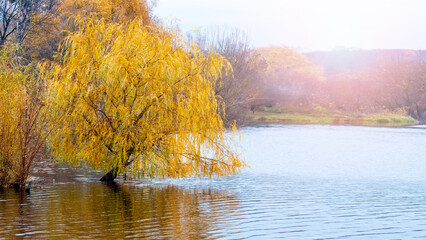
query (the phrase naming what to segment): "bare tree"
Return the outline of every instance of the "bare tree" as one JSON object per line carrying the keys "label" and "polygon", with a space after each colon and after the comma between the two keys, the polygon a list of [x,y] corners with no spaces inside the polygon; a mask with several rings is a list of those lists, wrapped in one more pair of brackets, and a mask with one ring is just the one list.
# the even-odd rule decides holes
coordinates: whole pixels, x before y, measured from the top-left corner
{"label": "bare tree", "polygon": [[21,44],[34,27],[40,25],[48,19],[58,0],[0,0],[0,47],[4,45],[12,37],[17,44]]}
{"label": "bare tree", "polygon": [[224,26],[212,27],[204,29],[189,37],[190,38],[197,41],[201,49],[208,53],[214,52],[219,54],[226,58],[233,68],[233,73],[228,73],[224,72],[220,80],[215,87],[216,94],[221,102],[225,103],[225,121],[230,122],[237,120],[243,120],[245,114],[250,107],[250,103],[256,99],[257,90],[254,86],[259,72],[262,67],[261,61],[254,56],[250,47],[248,38],[246,34],[238,29]]}

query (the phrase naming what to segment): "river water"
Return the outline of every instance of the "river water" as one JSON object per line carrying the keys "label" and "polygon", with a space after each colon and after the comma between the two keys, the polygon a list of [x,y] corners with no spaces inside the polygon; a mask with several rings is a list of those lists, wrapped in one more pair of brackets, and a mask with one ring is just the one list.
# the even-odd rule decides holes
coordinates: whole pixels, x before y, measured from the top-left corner
{"label": "river water", "polygon": [[244,136],[240,146],[245,148],[244,156],[250,167],[237,176],[211,180],[205,179],[150,181],[145,180],[128,182],[119,181],[118,185],[107,185],[97,182],[96,174],[81,174],[72,181],[58,182],[33,188],[29,194],[21,193],[11,189],[0,191],[0,238],[49,238],[53,239],[78,238],[122,239],[126,238],[161,239],[273,239],[277,238],[300,239],[426,239],[426,127],[402,128],[389,128],[307,125],[286,125],[244,128]]}

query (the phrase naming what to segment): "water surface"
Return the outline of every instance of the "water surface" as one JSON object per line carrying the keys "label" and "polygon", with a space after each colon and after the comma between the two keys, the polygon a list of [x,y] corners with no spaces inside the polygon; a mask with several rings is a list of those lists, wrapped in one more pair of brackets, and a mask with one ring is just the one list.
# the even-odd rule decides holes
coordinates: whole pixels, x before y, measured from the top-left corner
{"label": "water surface", "polygon": [[97,182],[97,176],[88,174],[76,176],[76,181],[57,182],[33,189],[29,195],[11,190],[0,191],[0,238],[89,238],[112,239],[135,238],[158,239],[272,239],[276,238],[307,239],[426,239],[426,128],[387,128],[305,125],[289,125],[253,128],[245,128],[242,146],[246,149],[244,155],[251,168],[245,170],[238,176],[212,180],[205,179],[123,182],[110,186]]}

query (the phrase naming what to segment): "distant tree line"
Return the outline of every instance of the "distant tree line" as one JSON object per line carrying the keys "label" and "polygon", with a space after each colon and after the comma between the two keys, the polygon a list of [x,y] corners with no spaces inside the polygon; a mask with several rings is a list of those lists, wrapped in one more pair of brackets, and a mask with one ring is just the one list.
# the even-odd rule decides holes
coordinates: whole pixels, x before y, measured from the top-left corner
{"label": "distant tree line", "polygon": [[313,112],[319,109],[325,109],[354,114],[365,114],[389,112],[397,112],[401,114],[407,114],[421,122],[426,121],[426,55],[424,51],[404,50],[375,50],[367,51],[352,49],[344,49],[327,52],[318,52],[303,54],[284,47],[251,48],[247,39],[240,31],[222,27],[199,32],[197,39],[202,49],[212,50],[225,56],[233,67],[234,73],[226,74],[222,77],[224,85],[216,86],[217,93],[228,106],[226,110],[226,119],[244,124],[245,121],[250,120],[253,112],[274,106],[291,111]]}
{"label": "distant tree line", "polygon": [[317,104],[344,111],[365,113],[385,111],[404,111],[414,118],[422,122],[425,122],[426,102],[426,60],[424,51],[404,50],[375,50],[367,51],[357,50],[343,51],[339,51],[324,53],[314,53],[309,57],[318,64],[323,65],[325,69],[325,76],[326,80],[321,83],[321,89],[318,93]]}

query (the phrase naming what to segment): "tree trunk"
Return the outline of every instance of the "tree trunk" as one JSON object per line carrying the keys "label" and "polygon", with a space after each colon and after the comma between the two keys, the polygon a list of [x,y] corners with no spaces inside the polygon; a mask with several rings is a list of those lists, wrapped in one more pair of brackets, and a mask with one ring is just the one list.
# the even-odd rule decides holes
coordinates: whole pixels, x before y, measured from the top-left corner
{"label": "tree trunk", "polygon": [[114,181],[114,180],[117,176],[118,168],[114,168],[111,170],[100,179],[100,181],[106,182],[110,182]]}
{"label": "tree trunk", "polygon": [[[105,182],[110,182],[114,181],[114,180],[117,176],[119,169],[118,167],[115,167],[106,174],[99,180]],[[128,166],[133,162],[133,160],[129,161],[127,160],[125,164],[124,165],[124,169]]]}
{"label": "tree trunk", "polygon": [[418,103],[416,103],[416,108],[418,119],[416,120],[423,121],[424,121],[423,114],[423,112]]}

